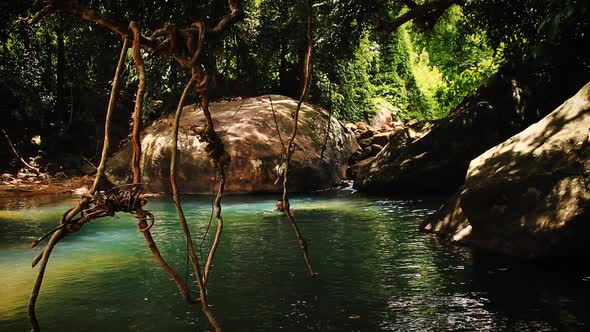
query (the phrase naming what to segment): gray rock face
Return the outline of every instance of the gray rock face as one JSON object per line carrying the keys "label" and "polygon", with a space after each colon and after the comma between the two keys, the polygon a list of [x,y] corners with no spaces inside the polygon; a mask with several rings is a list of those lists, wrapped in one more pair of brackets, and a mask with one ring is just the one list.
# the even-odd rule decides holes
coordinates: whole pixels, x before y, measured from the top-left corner
{"label": "gray rock face", "polygon": [[436,122],[430,127],[422,123],[409,124],[402,132],[397,132],[372,163],[360,170],[354,185],[359,191],[402,194],[411,193],[450,193],[462,185],[470,160],[516,133],[519,128],[515,123],[518,115],[515,109],[517,105],[512,99],[512,89],[509,81],[498,78],[487,87],[480,89],[476,95],[465,100],[446,118]]}
{"label": "gray rock face", "polygon": [[472,245],[492,251],[517,256],[531,258],[553,256],[567,256],[588,255],[590,246],[587,236],[590,226],[590,82],[582,90],[540,121],[476,158],[470,164],[464,186],[431,218],[424,223],[421,228],[452,241]]}
{"label": "gray rock face", "polygon": [[[231,159],[231,163],[227,170],[226,193],[282,192],[282,181],[275,183],[282,166],[282,139],[285,145],[293,125],[293,117],[297,101],[274,94],[270,100],[267,96],[246,99],[242,101],[213,103],[210,107],[216,129]],[[344,179],[349,158],[358,147],[354,134],[324,110],[305,103],[301,108],[296,144],[289,175],[290,191],[301,192],[329,187]],[[211,193],[215,172],[204,152],[205,144],[187,129],[192,125],[205,125],[203,113],[192,105],[184,108],[180,124],[179,147],[180,153],[177,176],[180,193]],[[141,167],[146,190],[152,192],[170,192],[169,169],[171,153],[173,119],[168,117],[143,130],[141,139],[142,151]],[[132,145],[128,142],[111,157],[107,166],[107,175],[112,182],[119,184],[130,182],[130,164]],[[331,122],[325,149],[327,121]]]}

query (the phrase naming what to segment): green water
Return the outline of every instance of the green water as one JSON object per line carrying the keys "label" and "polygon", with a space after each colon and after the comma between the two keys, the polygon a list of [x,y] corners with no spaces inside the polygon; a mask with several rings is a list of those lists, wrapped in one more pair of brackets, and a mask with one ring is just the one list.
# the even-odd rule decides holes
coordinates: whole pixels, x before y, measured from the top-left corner
{"label": "green water", "polygon": [[[210,280],[209,295],[214,314],[225,331],[343,331],[508,330],[515,331],[578,330],[590,328],[587,312],[590,302],[590,273],[565,267],[547,266],[476,254],[465,248],[445,247],[433,238],[417,232],[418,223],[440,204],[441,200],[402,200],[341,194],[297,198],[292,201],[300,227],[309,244],[311,257],[319,276],[317,280],[309,280],[293,233],[285,217],[269,211],[275,206],[273,197],[227,197],[224,201],[225,230]],[[83,230],[61,242],[52,256],[37,307],[41,325],[45,331],[200,331],[212,329],[199,307],[183,304],[175,286],[155,262],[130,216],[121,215],[119,219],[102,219],[86,226]],[[0,212],[0,331],[23,331],[29,328],[26,312],[26,305],[36,272],[29,265],[36,252],[27,246],[33,239],[55,225],[60,214],[74,202],[61,203]],[[168,198],[150,200],[148,207],[158,218],[152,232],[165,258],[183,277],[186,272],[186,251],[175,212]],[[210,209],[210,199],[184,196],[184,208],[196,239],[206,230]]]}

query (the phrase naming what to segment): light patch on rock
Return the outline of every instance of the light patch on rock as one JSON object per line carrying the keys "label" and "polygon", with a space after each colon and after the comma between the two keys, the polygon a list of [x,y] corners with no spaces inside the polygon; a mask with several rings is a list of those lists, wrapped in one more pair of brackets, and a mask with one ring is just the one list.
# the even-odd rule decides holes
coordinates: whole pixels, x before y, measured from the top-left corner
{"label": "light patch on rock", "polygon": [[[267,96],[245,99],[240,101],[212,103],[211,108],[216,116],[216,129],[231,159],[227,174],[226,192],[266,192],[278,190],[274,177],[258,176],[268,171],[277,174],[280,182],[284,169],[280,162],[282,151],[276,126],[285,139],[292,129],[293,114],[298,102],[282,96],[274,95],[272,99],[274,113]],[[346,166],[357,145],[355,138],[332,115],[331,119],[327,111],[304,104],[301,109],[297,147],[292,157],[292,191],[305,191],[318,189],[333,185],[345,177]],[[172,136],[170,130],[173,120],[169,117],[145,129],[142,134],[143,140],[142,168],[147,191],[158,192],[168,190],[167,171],[171,150]],[[205,149],[206,144],[193,135],[187,135],[183,129],[178,135],[178,150],[181,155],[178,167],[178,177],[182,179],[179,190],[184,193],[194,193],[209,192],[210,182],[202,179],[214,176],[215,170],[210,165]],[[115,184],[124,183],[128,180],[131,143],[127,142],[125,146],[111,158],[107,175]],[[189,112],[194,105],[185,107],[186,113],[179,119],[182,129],[194,124],[201,124],[205,122],[203,112]],[[326,137],[329,141],[325,149],[323,159],[319,158]],[[322,180],[312,183],[306,180],[311,175]],[[329,117],[331,122],[327,135],[326,130]],[[269,101],[268,103],[260,103],[261,98]],[[248,170],[241,171],[245,164]],[[192,175],[200,174],[199,178]]]}
{"label": "light patch on rock", "polygon": [[142,139],[142,149],[143,159],[146,160],[145,156],[151,156],[151,161],[155,164],[164,157],[164,152],[170,145],[170,138],[167,136],[159,136],[148,134]]}
{"label": "light patch on rock", "polygon": [[252,163],[252,168],[251,172],[254,173],[256,173],[260,171],[260,167],[261,167],[263,162],[262,161],[258,159],[253,159],[255,160],[250,160],[251,165]]}
{"label": "light patch on rock", "polygon": [[464,239],[470,235],[472,231],[472,225],[468,225],[455,234],[452,238],[452,241],[457,242],[458,242]]}

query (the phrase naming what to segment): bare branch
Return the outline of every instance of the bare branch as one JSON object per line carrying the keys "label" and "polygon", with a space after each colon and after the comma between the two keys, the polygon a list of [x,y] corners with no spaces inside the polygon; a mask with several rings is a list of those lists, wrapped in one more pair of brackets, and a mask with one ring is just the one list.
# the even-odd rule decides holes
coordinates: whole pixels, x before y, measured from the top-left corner
{"label": "bare branch", "polygon": [[29,164],[19,155],[11,141],[8,135],[4,130],[5,129],[0,129],[4,135],[14,155],[28,168],[36,172],[36,173],[40,173],[40,169]]}
{"label": "bare branch", "polygon": [[[49,4],[44,7],[38,12],[34,16],[30,21],[35,23],[43,18],[56,12],[65,12],[80,17],[85,20],[93,22],[106,27],[118,34],[123,38],[131,38],[132,32],[127,26],[100,14],[95,10],[81,6],[71,1],[65,0],[49,0]],[[185,29],[176,29],[185,36],[191,36],[196,33],[202,34],[201,30],[205,30],[204,33],[206,37],[211,38],[219,37],[225,30],[243,17],[243,13],[240,7],[240,0],[228,0],[228,13],[210,30],[198,27],[194,27]],[[166,27],[157,30],[149,37],[141,36],[141,45],[156,49],[167,40],[159,38],[166,34]]]}
{"label": "bare branch", "polygon": [[410,8],[414,8],[418,6],[418,5],[415,1],[411,0],[402,0],[400,1],[406,5],[406,6]]}
{"label": "bare branch", "polygon": [[40,10],[31,18],[27,20],[27,24],[30,25],[34,25],[44,18],[48,16],[50,16],[54,14],[56,10],[55,9],[52,5],[46,5]]}
{"label": "bare branch", "polygon": [[82,18],[85,20],[91,21],[108,28],[117,33],[123,37],[131,37],[131,32],[128,27],[117,22],[100,15],[94,10],[89,8],[82,7],[74,3],[69,1],[55,0],[50,0],[49,2],[56,12],[57,11],[68,12],[69,13]]}
{"label": "bare branch", "polygon": [[384,32],[387,39],[390,34],[402,25],[412,20],[424,18],[425,20],[424,25],[432,25],[441,14],[454,4],[461,4],[464,0],[434,0],[411,8],[409,2],[413,3],[413,1],[403,1],[412,9],[389,22],[384,21],[378,18],[376,24],[376,29]]}
{"label": "bare branch", "polygon": [[220,35],[230,26],[241,19],[242,19],[243,15],[240,5],[241,0],[228,0],[229,11],[228,11],[227,15],[222,18],[215,27],[207,32],[207,37],[216,37]]}

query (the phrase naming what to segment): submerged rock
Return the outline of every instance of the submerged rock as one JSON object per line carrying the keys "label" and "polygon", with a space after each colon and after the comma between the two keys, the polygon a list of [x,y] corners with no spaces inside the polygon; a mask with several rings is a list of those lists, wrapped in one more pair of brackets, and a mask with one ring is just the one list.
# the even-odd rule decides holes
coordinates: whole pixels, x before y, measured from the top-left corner
{"label": "submerged rock", "polygon": [[569,256],[588,255],[590,247],[587,237],[590,227],[590,82],[582,90],[540,121],[476,158],[470,164],[465,184],[438,212],[421,226],[423,230],[436,233],[441,237],[456,242],[468,244],[496,252],[531,258],[553,256]]}
{"label": "submerged rock", "polygon": [[359,191],[403,194],[408,193],[447,193],[452,192],[462,185],[470,161],[478,155],[516,133],[519,129],[517,105],[512,96],[512,86],[510,80],[498,77],[486,87],[480,89],[474,96],[467,98],[446,118],[438,121],[431,125],[415,121],[409,122],[403,130],[390,137],[389,142],[377,156],[373,162],[360,170],[354,186]]}
{"label": "submerged rock", "polygon": [[[216,129],[231,159],[231,163],[227,169],[226,191],[232,193],[282,192],[282,180],[275,183],[282,169],[282,139],[285,146],[292,129],[294,112],[298,101],[274,94],[270,100],[268,96],[248,99],[241,101],[212,103],[210,107]],[[353,134],[325,110],[304,103],[301,109],[295,149],[289,174],[290,191],[310,191],[335,185],[345,178],[349,158],[358,147]],[[191,105],[184,108],[180,124],[181,128],[178,139],[180,153],[177,176],[180,193],[210,193],[214,183],[215,173],[204,151],[205,145],[188,128],[192,125],[205,125],[203,113]],[[145,190],[153,192],[170,192],[169,171],[171,154],[173,118],[167,117],[143,130],[141,139],[142,151],[141,165]],[[130,183],[132,145],[128,142],[110,158],[107,167],[107,177],[115,184]],[[331,121],[330,130],[326,139],[327,120]]]}

